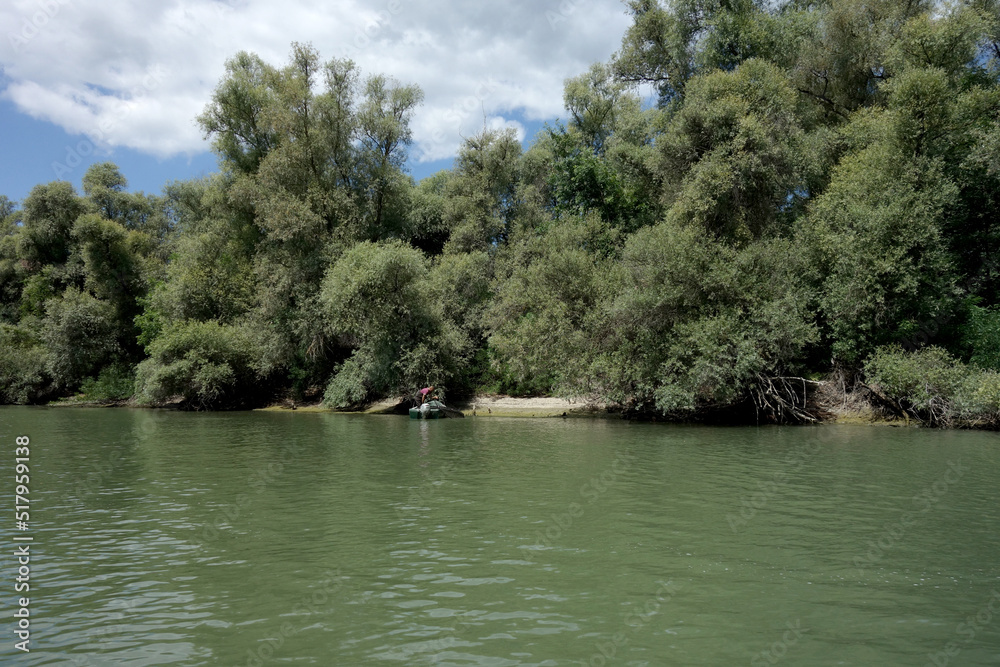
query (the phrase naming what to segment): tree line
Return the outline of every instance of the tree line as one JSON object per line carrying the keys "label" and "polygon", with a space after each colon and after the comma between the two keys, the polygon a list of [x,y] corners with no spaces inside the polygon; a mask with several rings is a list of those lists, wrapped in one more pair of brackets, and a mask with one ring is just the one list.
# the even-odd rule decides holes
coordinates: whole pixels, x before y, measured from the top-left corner
{"label": "tree line", "polygon": [[290,397],[346,408],[432,384],[457,397],[481,392],[594,397],[636,414],[681,419],[727,410],[779,420],[804,413],[782,411],[782,378],[836,377],[865,385],[894,409],[944,424],[954,420],[995,425],[1000,421],[1000,6],[996,0],[926,1],[858,0],[628,0],[632,23],[617,54],[564,84],[565,120],[547,126],[525,150],[512,131],[486,129],[463,142],[453,167],[415,183],[405,169],[413,114],[423,98],[418,86],[359,71],[349,59],[324,62],[311,46],[293,43],[288,63],[275,66],[246,51],[233,56],[199,121],[219,158],[219,171],[204,179],[169,183],[158,196],[132,192],[114,163],[95,164],[84,175],[82,194],[63,180],[36,186],[20,205],[0,196],[0,402],[39,403],[71,395],[208,409],[244,408]]}

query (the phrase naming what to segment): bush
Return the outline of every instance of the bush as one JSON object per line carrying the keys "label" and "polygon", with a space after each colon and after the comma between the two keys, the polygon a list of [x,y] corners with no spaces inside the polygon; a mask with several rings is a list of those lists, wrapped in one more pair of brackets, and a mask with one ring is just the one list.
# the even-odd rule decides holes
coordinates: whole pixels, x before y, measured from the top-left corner
{"label": "bush", "polygon": [[141,403],[158,404],[179,396],[187,406],[199,409],[238,407],[253,400],[259,392],[257,386],[260,379],[252,363],[259,355],[251,332],[242,326],[223,325],[213,321],[203,322],[184,321],[168,325],[149,347],[150,358],[139,364],[136,378],[137,398]]}
{"label": "bush", "polygon": [[486,310],[484,320],[488,328],[488,375],[483,378],[485,383],[492,383],[502,391],[513,394],[546,394],[552,392],[567,395],[582,395],[588,389],[586,380],[594,350],[594,323],[605,294],[603,284],[612,262],[591,251],[588,243],[604,225],[595,219],[571,219],[554,224],[544,235],[526,236],[507,252],[505,270],[509,274],[497,281],[497,294]]}
{"label": "bush", "polygon": [[971,351],[971,362],[985,369],[1000,371],[1000,310],[995,307],[989,308],[984,308],[973,306],[970,310],[968,322],[966,328],[965,343]]}
{"label": "bush", "polygon": [[341,408],[359,405],[372,398],[397,394],[429,384],[441,387],[457,376],[462,362],[467,356],[467,340],[436,304],[439,296],[428,279],[428,265],[421,252],[398,241],[380,243],[363,242],[346,252],[330,270],[324,280],[321,298],[331,333],[354,352],[330,380],[324,399],[327,404]]}
{"label": "bush", "polygon": [[135,376],[134,369],[125,364],[114,364],[103,369],[97,377],[89,378],[83,381],[80,390],[86,400],[90,401],[105,402],[123,401],[128,399],[135,393]]}
{"label": "bush", "polygon": [[372,377],[377,375],[374,368],[374,360],[363,351],[358,351],[347,360],[338,370],[328,384],[324,396],[324,403],[333,407],[343,409],[361,404],[367,399],[372,389]]}
{"label": "bush", "polygon": [[967,376],[967,368],[942,348],[931,346],[908,354],[898,346],[879,347],[865,364],[865,373],[870,383],[875,385],[888,396],[905,400],[919,410],[926,410],[934,399],[952,398]]}
{"label": "bush", "polygon": [[47,371],[47,353],[39,340],[22,328],[6,325],[0,325],[0,404],[27,404],[44,402],[51,393],[51,378]]}
{"label": "bush", "polygon": [[1000,374],[995,371],[984,371],[975,366],[968,366],[954,358],[941,348],[929,347],[913,352],[906,352],[897,346],[878,348],[865,364],[865,371],[870,387],[902,412],[926,420],[933,425],[1000,425]]}
{"label": "bush", "polygon": [[97,299],[85,292],[69,288],[61,298],[47,300],[45,305],[46,315],[42,328],[44,341],[48,350],[48,369],[56,384],[63,390],[73,390],[87,377],[96,374],[102,366],[114,360],[120,351],[117,339],[118,331],[115,310],[111,304]]}
{"label": "bush", "polygon": [[615,299],[604,308],[593,344],[600,354],[595,365],[595,384],[605,383],[607,396],[637,411],[681,418],[745,404],[753,397],[762,378],[801,373],[798,362],[817,338],[807,290],[802,287],[800,249],[783,240],[760,240],[733,249],[691,226],[683,227],[667,222],[638,232],[628,239],[621,259],[609,276]]}
{"label": "bush", "polygon": [[955,401],[957,412],[970,426],[989,426],[995,428],[1000,427],[1000,373],[994,371],[972,372],[958,391]]}

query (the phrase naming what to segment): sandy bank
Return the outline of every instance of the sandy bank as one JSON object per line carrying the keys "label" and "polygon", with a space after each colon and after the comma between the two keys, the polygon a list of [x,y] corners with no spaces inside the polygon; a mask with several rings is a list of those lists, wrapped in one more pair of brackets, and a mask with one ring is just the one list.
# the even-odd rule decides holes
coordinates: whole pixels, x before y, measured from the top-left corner
{"label": "sandy bank", "polygon": [[[530,417],[597,416],[607,414],[606,407],[584,401],[545,397],[531,398],[517,398],[505,396],[482,396],[464,401],[449,402],[450,406],[462,411],[468,417]],[[391,414],[405,411],[409,406],[408,399],[387,399],[368,406],[363,412],[371,414]]]}
{"label": "sandy bank", "polygon": [[608,413],[605,406],[585,401],[546,397],[530,398],[518,398],[503,396],[482,396],[457,405],[467,416],[508,416],[531,417],[582,416],[597,416]]}
{"label": "sandy bank", "polygon": [[[526,417],[599,416],[608,414],[605,406],[581,400],[572,400],[545,397],[531,398],[518,398],[503,396],[482,396],[464,401],[449,402],[450,406],[462,411],[468,417]],[[380,400],[367,406],[363,410],[353,411],[368,414],[405,414],[410,404],[407,397]],[[264,410],[275,411],[336,412],[319,404],[297,405],[293,408],[289,402],[263,408]]]}

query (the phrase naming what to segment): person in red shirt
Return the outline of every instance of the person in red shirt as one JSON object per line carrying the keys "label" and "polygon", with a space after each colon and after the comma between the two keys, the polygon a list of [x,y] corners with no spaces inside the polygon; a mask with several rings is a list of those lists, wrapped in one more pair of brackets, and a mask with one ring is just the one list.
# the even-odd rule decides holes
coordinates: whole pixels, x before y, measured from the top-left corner
{"label": "person in red shirt", "polygon": [[[428,397],[434,389],[433,385],[422,389],[418,392],[421,394],[421,405],[428,400]],[[434,398],[433,396],[430,398]]]}

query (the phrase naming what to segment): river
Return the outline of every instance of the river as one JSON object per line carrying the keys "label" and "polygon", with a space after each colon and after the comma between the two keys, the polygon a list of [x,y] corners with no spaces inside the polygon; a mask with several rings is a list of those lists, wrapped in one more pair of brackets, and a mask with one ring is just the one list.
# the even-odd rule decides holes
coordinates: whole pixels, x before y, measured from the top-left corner
{"label": "river", "polygon": [[[401,417],[312,413],[186,413],[129,409],[1,408],[0,433],[9,473],[0,575],[7,614],[0,663],[23,665],[594,665],[998,665],[1000,659],[1000,436],[994,433],[855,426],[723,428],[632,423],[611,420],[474,418],[420,423]],[[30,519],[26,531],[14,530],[14,436],[30,437]],[[17,650],[13,610],[29,595],[30,654]],[[30,593],[15,593],[18,545],[30,544]]]}

